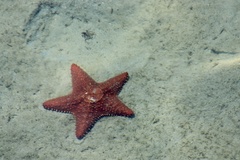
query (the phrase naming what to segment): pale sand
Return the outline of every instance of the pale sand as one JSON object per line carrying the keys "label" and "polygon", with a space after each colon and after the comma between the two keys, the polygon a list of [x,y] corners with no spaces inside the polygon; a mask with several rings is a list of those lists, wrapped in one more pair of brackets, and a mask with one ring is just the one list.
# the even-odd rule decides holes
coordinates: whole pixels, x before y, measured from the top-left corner
{"label": "pale sand", "polygon": [[[140,0],[108,1],[77,1],[67,2],[63,0],[47,1],[40,4],[38,0],[31,0],[14,1],[2,0],[0,4],[0,74],[0,160],[29,159],[87,160],[91,159],[106,160],[154,160],[159,159],[174,160],[199,159],[203,160],[240,159],[240,28],[240,0],[205,0],[201,1],[183,0],[150,0],[146,2]],[[121,100],[135,112],[135,118],[114,117],[104,118],[98,122],[82,141],[75,138],[75,120],[71,115],[44,110],[42,104],[45,100],[67,94],[71,91],[71,85],[70,66],[73,62],[84,68],[95,80],[100,82],[125,71],[129,72],[130,78],[119,96]]]}

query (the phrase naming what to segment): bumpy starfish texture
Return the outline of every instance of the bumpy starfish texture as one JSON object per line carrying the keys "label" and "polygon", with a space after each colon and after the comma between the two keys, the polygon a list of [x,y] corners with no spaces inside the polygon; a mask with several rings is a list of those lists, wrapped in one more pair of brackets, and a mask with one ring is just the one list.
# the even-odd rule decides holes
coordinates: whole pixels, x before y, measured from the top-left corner
{"label": "bumpy starfish texture", "polygon": [[87,73],[75,64],[71,64],[72,86],[73,89],[72,92],[68,95],[57,98],[52,99],[47,101],[43,103],[44,109],[51,110],[59,112],[72,113],[76,120],[76,136],[79,140],[84,137],[96,122],[99,119],[105,116],[117,116],[134,117],[134,112],[125,105],[119,100],[117,96],[128,79],[128,74],[129,73],[125,72],[104,82],[100,83],[95,82]]}

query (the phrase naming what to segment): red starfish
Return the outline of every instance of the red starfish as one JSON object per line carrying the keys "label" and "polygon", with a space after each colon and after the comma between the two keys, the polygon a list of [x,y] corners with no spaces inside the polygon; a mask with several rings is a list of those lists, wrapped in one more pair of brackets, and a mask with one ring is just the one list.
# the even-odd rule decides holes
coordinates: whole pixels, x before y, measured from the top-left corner
{"label": "red starfish", "polygon": [[76,137],[79,139],[83,138],[87,132],[91,129],[98,119],[105,116],[119,116],[134,117],[134,112],[125,105],[119,100],[117,96],[120,92],[123,86],[128,79],[128,72],[123,73],[104,82],[100,83],[95,82],[91,77],[78,66],[75,64],[71,64],[72,84],[72,88],[73,88],[72,92],[68,95],[53,99],[47,101],[43,103],[44,108],[50,110],[61,112],[70,113],[76,118]]}

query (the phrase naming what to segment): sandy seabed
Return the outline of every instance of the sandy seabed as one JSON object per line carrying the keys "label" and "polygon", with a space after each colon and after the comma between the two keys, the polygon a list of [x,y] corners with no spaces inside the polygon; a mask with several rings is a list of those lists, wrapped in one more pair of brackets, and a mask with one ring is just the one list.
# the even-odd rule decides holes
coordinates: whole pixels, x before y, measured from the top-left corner
{"label": "sandy seabed", "polygon": [[[0,5],[0,131],[0,160],[7,160],[17,159],[26,160],[40,159],[77,160],[106,160],[187,160],[240,160],[240,17],[240,0],[204,0],[200,1],[186,0],[134,0],[130,2],[126,0],[117,1],[107,0],[74,0],[70,1],[58,0],[41,1],[37,0],[30,1],[26,0],[1,0]],[[72,63],[76,63],[86,71],[97,81],[101,82],[122,72],[128,71],[130,78],[118,97],[135,112],[135,117],[131,119],[122,117],[109,117],[99,120],[89,133],[81,141],[75,138],[75,121],[72,115],[48,111],[42,108],[42,104],[45,100],[67,94],[71,91],[71,82],[70,67]]]}

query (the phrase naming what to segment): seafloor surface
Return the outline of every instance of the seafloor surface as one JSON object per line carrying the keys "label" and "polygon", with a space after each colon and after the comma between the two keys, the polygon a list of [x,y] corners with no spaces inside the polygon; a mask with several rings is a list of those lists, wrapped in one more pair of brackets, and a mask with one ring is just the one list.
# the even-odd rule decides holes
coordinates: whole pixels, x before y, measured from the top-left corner
{"label": "seafloor surface", "polygon": [[[74,0],[70,1],[58,0],[53,1],[27,0],[18,1],[1,0],[0,5],[0,132],[0,160],[20,159],[25,160],[39,159],[80,160],[96,159],[101,160],[149,160],[164,159],[169,160],[184,159],[215,160],[240,159],[240,21],[240,0],[203,0],[199,1],[187,0],[130,0],[115,1],[107,0]],[[71,91],[71,83],[70,66],[74,62],[83,68],[95,79],[100,82],[125,71],[129,72],[130,78],[119,96],[121,100],[135,112],[136,116],[132,119],[121,117],[111,117],[100,119],[83,140],[77,140],[75,136],[75,120],[71,115],[44,110],[42,104],[45,100],[66,94]]]}

